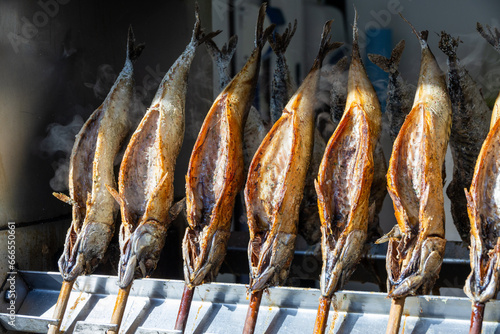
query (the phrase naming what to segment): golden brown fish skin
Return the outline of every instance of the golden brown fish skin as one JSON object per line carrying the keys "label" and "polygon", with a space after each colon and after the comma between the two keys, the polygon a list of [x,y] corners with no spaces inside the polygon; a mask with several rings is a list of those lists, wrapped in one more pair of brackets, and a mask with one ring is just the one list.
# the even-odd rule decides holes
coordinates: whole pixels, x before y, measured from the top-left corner
{"label": "golden brown fish skin", "polygon": [[76,137],[70,159],[69,180],[69,197],[62,194],[53,194],[58,198],[72,205],[72,224],[68,231],[63,254],[59,261],[59,267],[64,280],[71,281],[81,274],[89,274],[93,272],[104,255],[114,232],[114,221],[117,211],[116,203],[106,189],[106,185],[115,185],[114,168],[113,164],[116,156],[130,127],[128,111],[132,97],[134,84],[132,62],[138,58],[144,45],[134,46],[134,35],[130,27],[128,38],[127,55],[124,67],[118,77],[105,100],[86,122]]}
{"label": "golden brown fish skin", "polygon": [[[465,190],[471,227],[470,234],[470,258],[471,272],[466,281],[464,291],[469,298],[475,302],[485,303],[496,296],[499,289],[500,257],[499,219],[500,216],[498,191],[499,187],[498,173],[500,162],[500,124],[499,120],[500,104],[500,95],[496,99],[491,119],[489,132],[482,146],[476,162],[473,178],[469,191]],[[478,30],[485,39],[500,52],[500,34],[496,28],[492,31],[488,25],[486,33],[478,22]]]}
{"label": "golden brown fish skin", "polygon": [[122,221],[119,238],[121,253],[118,275],[120,288],[125,288],[136,278],[149,276],[155,268],[165,241],[166,233],[172,219],[169,215],[173,200],[173,180],[176,159],[180,151],[184,135],[184,108],[188,74],[197,46],[219,33],[210,33],[206,35],[202,31],[197,6],[195,8],[196,20],[191,40],[185,50],[166,73],[150,106],[128,144],[120,169],[119,178],[119,193],[109,187],[109,189],[121,206]]}
{"label": "golden brown fish skin", "polygon": [[261,51],[274,26],[263,29],[266,5],[261,5],[256,31],[255,48],[244,67],[219,95],[207,115],[203,124],[192,152],[186,177],[186,204],[188,225],[183,242],[184,274],[186,283],[189,288],[214,280],[225,256],[230,231],[233,208],[236,194],[240,191],[244,181],[243,142],[242,136],[245,123],[253,98],[257,82],[260,65]]}
{"label": "golden brown fish skin", "polygon": [[283,284],[286,279],[293,256],[297,231],[297,224],[299,209],[303,194],[304,185],[313,147],[315,94],[318,83],[322,61],[328,52],[340,46],[339,43],[332,43],[327,39],[331,26],[331,20],[325,24],[322,36],[320,50],[312,68],[300,87],[287,104],[280,117],[262,142],[251,163],[245,189],[245,198],[250,236],[248,252],[250,269],[250,291],[258,291],[270,286]]}
{"label": "golden brown fish skin", "polygon": [[414,30],[421,44],[422,56],[418,86],[413,106],[402,127],[394,144],[387,175],[388,189],[393,202],[398,225],[387,235],[377,242],[389,240],[386,266],[388,273],[388,295],[393,298],[399,298],[419,292],[425,294],[429,292],[438,276],[444,254],[445,244],[442,170],[451,127],[451,104],[444,76],[427,44],[427,32],[418,33]]}
{"label": "golden brown fish skin", "polygon": [[370,190],[374,173],[373,152],[379,136],[381,117],[380,105],[372,85],[367,76],[359,53],[357,24],[357,14],[354,26],[354,39],[351,64],[348,79],[348,91],[344,115],[328,143],[320,167],[316,183],[316,189],[318,196],[318,205],[320,216],[322,237],[321,241],[323,264],[320,280],[321,292],[322,296],[329,298],[346,282],[361,257],[367,235],[369,212],[369,204]]}

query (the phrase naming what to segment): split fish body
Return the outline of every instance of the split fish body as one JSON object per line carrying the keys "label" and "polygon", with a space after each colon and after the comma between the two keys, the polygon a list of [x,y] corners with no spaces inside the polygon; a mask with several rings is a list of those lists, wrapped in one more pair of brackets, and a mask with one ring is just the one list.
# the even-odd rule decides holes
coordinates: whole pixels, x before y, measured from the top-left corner
{"label": "split fish body", "polygon": [[378,242],[389,240],[386,266],[388,274],[388,295],[393,298],[399,298],[418,293],[428,294],[438,276],[443,258],[446,241],[444,233],[444,217],[442,172],[451,126],[452,109],[444,76],[427,44],[427,31],[419,33],[414,30],[421,44],[422,55],[418,86],[412,109],[406,118],[394,143],[387,176],[388,190],[393,202],[398,225]]}
{"label": "split fish body", "polygon": [[250,236],[248,252],[250,271],[250,291],[258,291],[270,286],[283,284],[287,278],[294,251],[299,210],[303,194],[304,184],[312,153],[314,136],[314,111],[315,95],[323,59],[328,52],[340,46],[339,43],[331,43],[327,37],[331,28],[331,20],[325,24],[318,54],[312,68],[300,87],[285,106],[281,116],[273,126],[261,144],[254,157],[250,166],[245,189],[245,199]]}
{"label": "split fish body", "polygon": [[185,98],[189,71],[197,46],[220,32],[204,34],[202,30],[197,7],[196,8],[196,20],[191,40],[184,51],[174,63],[165,75],[149,108],[131,138],[126,150],[120,167],[118,192],[110,187],[108,188],[121,207],[122,224],[120,228],[119,240],[121,252],[118,274],[120,288],[126,288],[135,278],[148,277],[156,267],[166,236],[169,225],[182,208],[182,203],[172,206],[174,196],[173,181],[176,160],[181,148],[184,136],[185,108]]}
{"label": "split fish body", "polygon": [[343,286],[352,273],[362,254],[367,235],[369,214],[369,204],[370,190],[374,173],[374,150],[378,140],[381,124],[381,114],[380,105],[373,87],[366,74],[359,52],[356,18],[353,31],[354,31],[352,58],[349,70],[347,96],[344,113],[334,133],[328,143],[320,167],[316,183],[322,235],[321,241],[323,264],[320,279],[321,292],[322,296],[331,298],[334,293]]}

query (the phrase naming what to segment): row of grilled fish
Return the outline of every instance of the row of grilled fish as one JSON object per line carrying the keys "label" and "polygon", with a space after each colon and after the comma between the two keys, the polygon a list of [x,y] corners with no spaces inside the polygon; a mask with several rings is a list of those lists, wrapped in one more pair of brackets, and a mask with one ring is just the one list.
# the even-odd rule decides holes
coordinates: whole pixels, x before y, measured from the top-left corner
{"label": "row of grilled fish", "polygon": [[[317,58],[310,72],[293,96],[284,54],[296,28],[291,26],[281,35],[270,37],[273,27],[263,28],[265,5],[259,13],[254,50],[243,69],[230,81],[226,69],[236,46],[234,38],[220,51],[211,40],[217,33],[203,34],[198,15],[190,44],[165,76],[151,105],[127,146],[121,166],[116,191],[112,164],[128,130],[127,110],[133,91],[133,62],[139,55],[143,47],[136,47],[130,31],[125,66],[104,103],[90,118],[79,133],[71,156],[70,175],[70,197],[58,193],[59,198],[73,205],[73,219],[59,265],[65,280],[74,280],[79,274],[92,272],[102,258],[112,235],[117,201],[121,208],[119,285],[124,289],[137,277],[149,276],[156,266],[169,224],[182,208],[183,202],[173,206],[173,178],[176,158],[180,150],[184,133],[184,105],[188,74],[197,46],[205,42],[218,65],[222,90],[206,117],[193,150],[186,178],[186,210],[189,225],[182,243],[186,284],[193,286],[215,279],[225,254],[235,198],[245,181],[244,156],[251,157],[244,194],[250,233],[249,260],[251,274],[250,291],[284,283],[292,260],[300,212],[310,211],[303,221],[319,212],[323,257],[321,293],[330,297],[348,279],[360,257],[366,241],[377,228],[377,213],[385,196],[385,161],[379,145],[381,114],[378,100],[361,62],[355,23],[353,50],[346,91],[339,85],[332,87],[332,122],[339,122],[326,147],[314,126],[314,103],[322,62],[327,53],[340,45],[328,40],[331,22],[325,25]],[[450,57],[448,85],[427,44],[427,32],[416,33],[422,48],[420,77],[413,105],[410,109],[411,88],[402,80],[397,68],[405,43],[399,43],[389,59],[371,55],[372,61],[390,73],[387,109],[394,146],[387,174],[388,189],[394,203],[398,225],[379,241],[389,241],[387,264],[389,294],[395,298],[429,290],[437,277],[444,253],[443,163],[450,133],[455,164],[453,181],[448,191],[450,197],[454,196],[454,220],[463,224],[465,197],[457,189],[468,187],[472,180],[472,168],[486,132],[483,122],[489,113],[476,87],[455,56],[458,41],[443,33],[440,48]],[[491,265],[488,259],[497,251],[494,205],[483,204],[478,187],[494,194],[496,177],[481,174],[488,166],[476,167],[473,186],[467,196],[472,227],[475,270],[476,286],[465,291],[491,290],[497,279],[496,260]],[[260,120],[257,111],[251,106],[259,72],[261,50],[269,38],[278,61],[273,88],[271,127]],[[486,151],[483,145],[483,165],[495,163],[494,150]],[[340,75],[348,65],[344,58],[334,68]],[[487,232],[481,224],[482,217],[490,217]],[[459,226],[462,238],[468,237],[467,227]],[[463,134],[464,124],[473,124],[473,130]],[[495,145],[495,137],[490,133],[486,145]],[[308,236],[315,229],[305,226]],[[483,278],[485,271],[491,272],[490,278]],[[492,120],[491,132],[497,128]],[[244,142],[244,135],[253,140]]]}

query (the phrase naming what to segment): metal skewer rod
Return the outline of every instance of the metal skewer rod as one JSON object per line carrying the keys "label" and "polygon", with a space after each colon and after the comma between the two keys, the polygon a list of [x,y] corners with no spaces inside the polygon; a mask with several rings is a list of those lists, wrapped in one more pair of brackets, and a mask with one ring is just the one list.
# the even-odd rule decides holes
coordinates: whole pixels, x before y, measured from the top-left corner
{"label": "metal skewer rod", "polygon": [[120,288],[118,292],[117,300],[116,300],[111,320],[111,324],[117,325],[116,329],[107,330],[107,334],[115,334],[119,333],[120,326],[122,321],[128,298],[132,284],[132,283],[125,288]]}
{"label": "metal skewer rod", "polygon": [[319,300],[319,304],[313,333],[317,334],[321,334],[325,333],[326,326],[328,318],[331,302],[331,298],[325,297],[326,296],[321,296]]}
{"label": "metal skewer rod", "polygon": [[469,329],[469,334],[480,334],[482,329],[482,325],[483,321],[485,304],[483,303],[475,302],[472,306],[471,320],[470,331]]}
{"label": "metal skewer rod", "polygon": [[259,309],[262,297],[263,289],[258,291],[254,291],[251,293],[249,305],[245,322],[244,328],[242,334],[253,334],[255,329]]}
{"label": "metal skewer rod", "polygon": [[399,331],[400,324],[404,306],[406,296],[402,298],[394,298],[392,299],[390,311],[388,324],[386,332],[386,334],[397,334]]}
{"label": "metal skewer rod", "polygon": [[194,293],[194,287],[190,288],[187,284],[185,284],[183,293],[174,329],[184,332],[187,322]]}
{"label": "metal skewer rod", "polygon": [[76,279],[70,281],[63,281],[57,302],[55,308],[53,318],[58,320],[57,324],[53,325],[49,325],[48,334],[58,334],[61,324],[68,302],[72,288]]}

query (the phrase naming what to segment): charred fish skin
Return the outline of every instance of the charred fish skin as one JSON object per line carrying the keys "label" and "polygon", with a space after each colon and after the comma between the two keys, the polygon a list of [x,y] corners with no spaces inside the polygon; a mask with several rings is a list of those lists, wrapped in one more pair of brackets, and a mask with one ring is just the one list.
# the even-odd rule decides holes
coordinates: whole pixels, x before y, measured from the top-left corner
{"label": "charred fish skin", "polygon": [[387,90],[386,108],[385,109],[389,122],[390,136],[393,144],[406,117],[412,108],[413,98],[416,88],[405,82],[398,69],[401,58],[405,45],[405,41],[401,40],[394,48],[389,59],[380,55],[374,54],[368,54],[368,58],[376,65],[389,74],[389,80]]}
{"label": "charred fish skin", "polygon": [[439,67],[427,43],[428,31],[419,32],[412,28],[420,43],[422,55],[418,86],[413,106],[402,127],[394,144],[387,176],[388,190],[392,199],[398,224],[390,233],[381,238],[378,242],[389,241],[386,266],[388,274],[388,295],[392,298],[401,298],[412,294],[429,292],[438,276],[444,255],[446,241],[444,233],[444,214],[442,180],[442,170],[451,127],[452,109],[444,74]]}
{"label": "charred fish skin", "polygon": [[[498,218],[500,214],[498,209],[500,200],[497,195],[499,186],[498,171],[500,158],[498,154],[500,142],[500,122],[498,121],[500,109],[500,95],[496,100],[491,119],[491,125],[490,130],[483,144],[477,160],[471,185],[469,191],[465,191],[471,228],[470,232],[470,258],[471,270],[464,287],[464,291],[469,298],[475,302],[485,303],[497,295],[499,288],[500,259],[500,239],[498,233]],[[486,33],[478,22],[478,30],[496,50],[500,52],[500,33],[495,27],[493,31],[488,25]]]}
{"label": "charred fish skin", "polygon": [[214,279],[217,274],[225,256],[230,230],[235,197],[240,190],[244,182],[243,145],[243,131],[256,87],[260,65],[261,51],[274,27],[274,24],[264,30],[263,26],[265,16],[266,4],[260,8],[256,31],[255,47],[246,64],[219,95],[206,116],[192,152],[186,177],[186,205],[188,224],[183,242],[184,275],[187,286],[191,288]]}
{"label": "charred fish skin", "polygon": [[119,240],[121,252],[118,274],[119,288],[126,288],[136,278],[149,276],[156,267],[160,253],[163,248],[168,227],[179,210],[178,206],[172,206],[173,198],[173,180],[176,159],[180,151],[184,134],[184,113],[188,74],[197,46],[218,34],[218,31],[204,35],[200,22],[198,5],[195,9],[196,20],[191,40],[184,51],[174,63],[164,77],[150,106],[133,135],[126,149],[119,173],[119,193],[110,187],[108,189],[113,195],[121,208],[122,224],[120,228]]}
{"label": "charred fish skin", "polygon": [[268,38],[270,45],[276,56],[276,69],[273,76],[270,105],[271,124],[273,124],[279,119],[286,104],[293,93],[294,89],[289,70],[286,60],[285,53],[291,40],[295,33],[297,26],[297,19],[292,27],[291,22],[281,35],[276,32]]}
{"label": "charred fish skin", "polygon": [[117,211],[116,205],[112,197],[106,190],[106,185],[115,185],[113,166],[114,160],[130,127],[128,111],[133,94],[134,81],[133,74],[133,63],[140,55],[145,45],[136,46],[133,31],[129,27],[126,60],[123,68],[103,103],[97,108],[86,122],[76,137],[70,159],[69,182],[69,197],[63,194],[53,194],[58,198],[72,205],[72,223],[67,233],[64,250],[62,255],[58,262],[59,268],[64,280],[72,281],[81,274],[89,274],[93,272],[104,255],[114,232],[114,221]]}
{"label": "charred fish skin", "polygon": [[283,284],[287,278],[294,251],[299,209],[303,194],[305,179],[312,153],[314,130],[314,112],[315,94],[319,79],[322,62],[327,53],[339,47],[342,43],[332,43],[328,37],[332,21],[328,21],[325,25],[318,54],[310,71],[300,87],[287,104],[281,116],[262,142],[251,163],[244,192],[250,236],[248,252],[250,271],[249,291],[258,291],[270,286]]}
{"label": "charred fish skin", "polygon": [[366,74],[360,55],[358,41],[357,12],[353,29],[353,48],[348,80],[348,92],[344,114],[337,128],[328,143],[320,167],[316,183],[322,235],[321,243],[323,263],[320,279],[321,292],[322,296],[331,298],[335,291],[342,287],[352,273],[362,254],[367,235],[369,212],[369,204],[370,190],[374,173],[373,152],[378,140],[381,124],[381,111],[379,102],[373,87]]}
{"label": "charred fish skin", "polygon": [[474,172],[474,167],[483,142],[488,132],[488,122],[490,110],[483,98],[480,90],[465,68],[461,65],[456,53],[460,40],[442,31],[439,47],[448,57],[448,88],[453,110],[450,146],[454,163],[453,178],[446,192],[451,201],[451,211],[454,223],[463,241],[468,244],[470,240],[470,224],[467,213],[467,200],[462,190],[466,188],[471,184]]}

